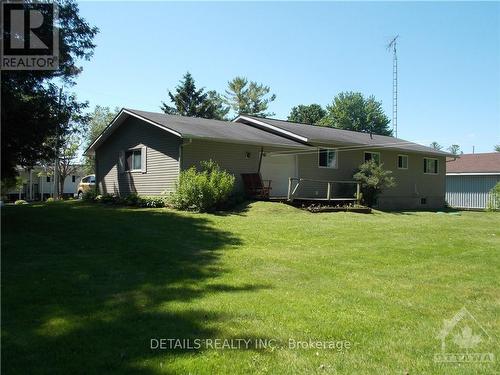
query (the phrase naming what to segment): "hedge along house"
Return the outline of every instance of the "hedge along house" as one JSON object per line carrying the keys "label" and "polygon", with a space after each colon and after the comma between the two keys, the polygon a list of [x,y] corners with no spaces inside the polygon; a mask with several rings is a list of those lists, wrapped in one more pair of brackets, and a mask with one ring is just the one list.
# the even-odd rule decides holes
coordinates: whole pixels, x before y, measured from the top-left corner
{"label": "hedge along house", "polygon": [[324,199],[330,190],[331,196],[354,197],[355,186],[352,182],[354,172],[364,161],[373,159],[392,171],[397,183],[396,187],[385,190],[378,201],[379,207],[388,209],[405,208],[438,208],[444,205],[445,189],[446,153],[396,138],[248,116],[240,116],[231,122],[168,115],[127,109],[123,109],[86,151],[90,155],[95,155],[97,185],[101,193],[124,194],[135,192],[141,195],[157,195],[174,190],[180,172],[192,166],[198,166],[200,161],[211,159],[238,178],[236,189],[242,191],[241,173],[261,173],[263,179],[272,180],[272,196],[286,198],[293,192],[293,196],[305,199]]}
{"label": "hedge along house", "polygon": [[495,152],[491,153],[469,154],[462,154],[459,158],[449,159],[447,163],[446,184],[446,201],[451,207],[469,209],[482,209],[486,208],[490,199],[490,191],[500,180],[500,152]]}

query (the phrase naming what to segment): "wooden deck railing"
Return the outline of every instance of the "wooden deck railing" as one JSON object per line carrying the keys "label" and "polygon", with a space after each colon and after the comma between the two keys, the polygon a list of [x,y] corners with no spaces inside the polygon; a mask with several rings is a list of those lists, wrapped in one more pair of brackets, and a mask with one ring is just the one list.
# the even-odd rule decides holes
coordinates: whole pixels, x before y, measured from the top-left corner
{"label": "wooden deck railing", "polygon": [[[313,200],[332,201],[355,201],[359,204],[361,199],[360,190],[360,183],[355,181],[337,181],[319,180],[302,178],[290,177],[289,179],[287,200],[292,201],[295,199]],[[301,197],[297,195],[298,188],[306,182],[323,183],[327,184],[327,188],[326,197],[317,197],[313,198]],[[332,197],[332,184],[349,184],[356,185],[356,192],[355,197]],[[296,183],[294,187],[294,182]]]}

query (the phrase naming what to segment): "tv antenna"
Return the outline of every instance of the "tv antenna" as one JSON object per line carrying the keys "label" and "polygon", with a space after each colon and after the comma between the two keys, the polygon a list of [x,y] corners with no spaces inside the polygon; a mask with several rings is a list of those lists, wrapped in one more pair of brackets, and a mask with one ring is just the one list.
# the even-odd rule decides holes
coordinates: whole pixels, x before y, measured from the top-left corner
{"label": "tv antenna", "polygon": [[397,74],[398,66],[397,68],[398,63],[397,56],[397,40],[400,35],[396,35],[389,43],[386,48],[393,51],[393,103],[392,101],[393,109],[393,114],[392,119],[394,134],[397,139],[398,134],[397,121],[397,110],[398,88],[398,79]]}

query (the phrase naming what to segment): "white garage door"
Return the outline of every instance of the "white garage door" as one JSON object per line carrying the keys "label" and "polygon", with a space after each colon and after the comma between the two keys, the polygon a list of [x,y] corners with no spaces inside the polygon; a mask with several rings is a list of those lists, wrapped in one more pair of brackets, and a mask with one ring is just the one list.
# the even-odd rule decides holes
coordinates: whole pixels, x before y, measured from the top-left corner
{"label": "white garage door", "polygon": [[265,154],[267,155],[262,157],[261,172],[262,178],[265,180],[272,180],[271,185],[272,189],[270,195],[274,197],[286,197],[288,192],[288,181],[289,177],[296,177],[296,159],[295,155]]}

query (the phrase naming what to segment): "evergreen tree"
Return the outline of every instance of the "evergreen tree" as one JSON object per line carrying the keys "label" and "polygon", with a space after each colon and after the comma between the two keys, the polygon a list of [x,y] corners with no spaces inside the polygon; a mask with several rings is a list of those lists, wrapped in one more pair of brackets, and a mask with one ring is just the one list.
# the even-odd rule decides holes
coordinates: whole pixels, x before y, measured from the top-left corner
{"label": "evergreen tree", "polygon": [[463,151],[461,151],[460,146],[455,144],[454,144],[449,147],[448,146],[448,151],[454,155],[464,154],[463,153]]}
{"label": "evergreen tree", "polygon": [[443,145],[442,147],[438,142],[435,141],[431,143],[430,146],[432,148],[435,150],[439,150],[438,151],[443,149]]}
{"label": "evergreen tree", "polygon": [[234,79],[228,82],[228,88],[226,91],[225,101],[236,114],[246,114],[267,117],[275,115],[271,112],[267,112],[270,103],[276,99],[276,95],[272,93],[269,97],[270,87],[253,81],[249,81],[244,77],[235,77]]}
{"label": "evergreen tree", "polygon": [[221,97],[214,91],[205,92],[204,88],[197,89],[195,81],[188,71],[183,77],[179,84],[175,89],[175,93],[168,92],[169,98],[173,105],[169,105],[162,101],[161,109],[167,114],[172,114],[193,117],[198,117],[210,119],[223,119],[229,110],[228,108],[224,107]]}
{"label": "evergreen tree", "polygon": [[214,90],[212,90],[207,92],[208,94],[208,100],[211,101],[211,102],[215,109],[213,115],[212,119],[224,120],[228,120],[227,116],[230,110],[230,107],[226,105],[223,97],[218,93]]}

